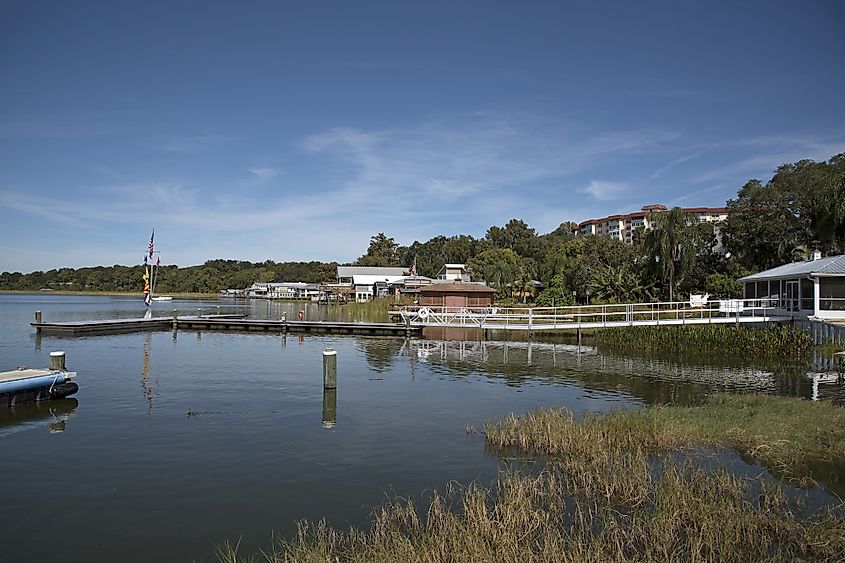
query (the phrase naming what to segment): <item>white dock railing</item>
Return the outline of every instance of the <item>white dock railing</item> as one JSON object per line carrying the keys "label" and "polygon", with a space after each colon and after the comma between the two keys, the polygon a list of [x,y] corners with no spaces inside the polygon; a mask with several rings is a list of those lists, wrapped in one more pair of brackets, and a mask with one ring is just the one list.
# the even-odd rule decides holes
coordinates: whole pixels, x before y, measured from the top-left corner
{"label": "white dock railing", "polygon": [[791,318],[791,314],[779,308],[780,302],[774,299],[734,299],[697,302],[693,305],[688,301],[549,307],[503,307],[403,306],[393,310],[394,314],[400,315],[405,323],[414,326],[434,326],[516,330],[558,330],[584,328],[605,328],[629,326],[651,326],[701,324],[749,323],[786,320]]}

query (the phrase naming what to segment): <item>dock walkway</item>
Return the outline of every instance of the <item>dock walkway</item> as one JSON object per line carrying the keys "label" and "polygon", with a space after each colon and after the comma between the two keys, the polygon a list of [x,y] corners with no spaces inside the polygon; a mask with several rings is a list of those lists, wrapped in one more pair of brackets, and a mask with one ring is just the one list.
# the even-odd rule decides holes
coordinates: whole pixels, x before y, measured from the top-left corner
{"label": "dock walkway", "polygon": [[212,330],[229,331],[293,333],[325,333],[393,336],[405,336],[419,333],[423,328],[394,323],[314,321],[266,320],[246,319],[241,315],[204,315],[197,316],[157,317],[83,321],[53,322],[36,321],[30,324],[40,333],[70,336],[99,335],[152,330]]}
{"label": "dock walkway", "polygon": [[414,327],[470,327],[485,330],[545,331],[596,329],[641,326],[674,326],[708,324],[736,324],[781,322],[792,321],[792,314],[779,308],[779,303],[767,299],[747,300],[732,299],[700,302],[669,302],[547,307],[495,307],[405,306],[393,310],[391,315],[400,317],[405,324]]}

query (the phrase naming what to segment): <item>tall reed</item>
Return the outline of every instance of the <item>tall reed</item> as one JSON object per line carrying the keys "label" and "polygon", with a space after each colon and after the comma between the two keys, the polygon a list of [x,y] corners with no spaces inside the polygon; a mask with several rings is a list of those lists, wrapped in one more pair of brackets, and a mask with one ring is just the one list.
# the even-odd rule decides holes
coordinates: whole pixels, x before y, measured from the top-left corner
{"label": "tall reed", "polygon": [[695,353],[715,350],[728,354],[783,358],[803,358],[812,351],[812,338],[805,332],[790,326],[778,325],[763,329],[727,326],[723,325],[699,325],[695,326],[649,327],[633,327],[599,330],[591,337],[598,346],[607,346],[614,349],[653,352]]}

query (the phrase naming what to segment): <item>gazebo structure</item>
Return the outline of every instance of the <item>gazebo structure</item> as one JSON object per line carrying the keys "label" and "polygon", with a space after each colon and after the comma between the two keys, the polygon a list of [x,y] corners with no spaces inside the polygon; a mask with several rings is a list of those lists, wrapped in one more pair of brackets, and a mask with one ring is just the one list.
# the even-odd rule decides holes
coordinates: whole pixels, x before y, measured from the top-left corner
{"label": "gazebo structure", "polygon": [[821,258],[820,253],[815,252],[812,260],[791,263],[741,278],[738,281],[744,284],[744,299],[771,299],[777,308],[783,313],[826,320],[845,319],[845,255],[841,255]]}

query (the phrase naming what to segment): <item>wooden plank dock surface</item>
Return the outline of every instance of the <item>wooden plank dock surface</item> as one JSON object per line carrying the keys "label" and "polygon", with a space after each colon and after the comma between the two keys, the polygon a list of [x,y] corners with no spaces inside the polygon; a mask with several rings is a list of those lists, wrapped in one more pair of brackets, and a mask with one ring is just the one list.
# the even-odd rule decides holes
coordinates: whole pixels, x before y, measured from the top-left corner
{"label": "wooden plank dock surface", "polygon": [[196,316],[161,317],[59,322],[34,322],[30,324],[43,334],[52,334],[69,336],[98,335],[151,330],[168,330],[172,329],[237,331],[252,332],[280,332],[350,334],[402,336],[420,333],[421,328],[398,323],[270,320],[246,319],[239,315],[207,315]]}

